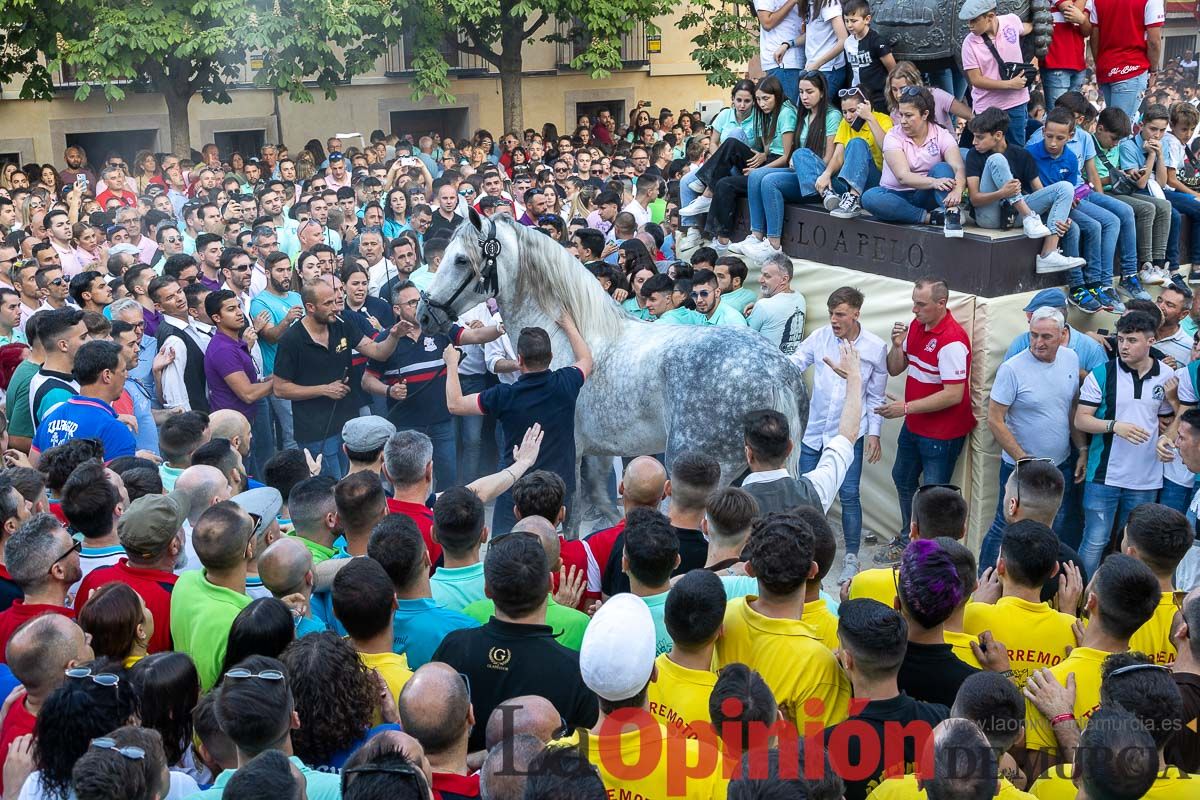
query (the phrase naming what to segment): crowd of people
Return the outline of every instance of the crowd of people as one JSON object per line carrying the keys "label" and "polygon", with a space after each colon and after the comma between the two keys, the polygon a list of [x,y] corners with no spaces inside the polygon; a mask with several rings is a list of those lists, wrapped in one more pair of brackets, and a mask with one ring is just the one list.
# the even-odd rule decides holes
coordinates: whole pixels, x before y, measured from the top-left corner
{"label": "crowd of people", "polygon": [[[983,0],[964,2],[963,86],[893,57],[865,1],[760,0],[762,80],[736,83],[729,107],[707,121],[688,109],[581,116],[572,130],[478,131],[470,140],[375,133],[358,148],[337,138],[237,152],[107,154],[98,165],[72,146],[61,164],[0,168],[0,452],[0,791],[7,800],[600,798],[1105,799],[1200,797],[1200,550],[1195,533],[1200,465],[1200,310],[1189,284],[1200,281],[1196,60],[1189,54],[1156,73],[1161,5],[1066,0],[1055,7],[1052,48],[1036,69],[1021,56],[1030,25]],[[620,521],[576,538],[575,400],[595,368],[589,344],[565,310],[556,320],[572,351],[559,369],[546,329],[507,331],[495,300],[471,308],[444,334],[422,330],[417,310],[462,222],[504,213],[567,248],[631,318],[650,324],[750,327],[813,377],[803,433],[775,410],[753,411],[742,420],[746,473],[724,486],[720,462],[704,451],[624,459],[611,499]],[[807,306],[781,242],[785,203],[820,202],[834,217],[936,225],[961,236],[964,205],[981,227],[1017,227],[1044,242],[1035,269],[1067,272],[1068,286],[1038,292],[990,390],[985,419],[1002,452],[997,511],[977,550],[966,546],[970,506],[952,477],[973,426],[970,338],[948,309],[948,282],[933,275],[915,281],[911,318],[874,333],[859,320],[869,297],[848,285],[824,298],[828,319],[805,336]],[[901,526],[863,561],[862,471],[882,460],[884,420],[901,420],[891,474]],[[1117,313],[1114,334],[1087,334],[1068,325],[1070,308]],[[1189,224],[1193,272],[1181,274],[1180,233]],[[730,242],[744,196],[751,236]],[[1096,85],[1088,83],[1084,47],[1091,38]],[[826,518],[840,500],[839,532]],[[884,388],[904,374],[899,398]]]}

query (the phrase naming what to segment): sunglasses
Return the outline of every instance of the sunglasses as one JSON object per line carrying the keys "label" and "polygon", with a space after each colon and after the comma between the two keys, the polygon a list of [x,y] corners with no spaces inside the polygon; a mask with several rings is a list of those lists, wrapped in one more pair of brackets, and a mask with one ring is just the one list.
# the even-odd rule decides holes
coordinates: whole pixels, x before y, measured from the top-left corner
{"label": "sunglasses", "polygon": [[60,277],[52,280],[49,283],[49,285],[57,286],[61,286],[66,284],[66,280]]}
{"label": "sunglasses", "polygon": [[707,299],[712,293],[706,289],[702,291],[693,291],[690,296],[694,299]]}
{"label": "sunglasses", "polygon": [[119,746],[113,738],[103,737],[91,740],[90,746],[94,748],[113,751],[125,758],[131,760],[142,760],[146,757],[146,753],[144,749],[133,746]]}
{"label": "sunglasses", "polygon": [[164,243],[170,243],[175,244],[180,242],[182,240],[178,237],[164,237]]}
{"label": "sunglasses", "polygon": [[[65,559],[73,553],[81,552],[82,546],[82,542],[77,540],[72,543],[71,547],[52,562],[52,566],[60,562]],[[61,279],[57,282],[62,283]]]}
{"label": "sunglasses", "polygon": [[235,668],[225,672],[225,677],[235,679],[248,679],[253,678],[270,681],[282,681],[285,677],[284,673],[278,670],[264,670],[257,673],[245,668]]}
{"label": "sunglasses", "polygon": [[862,96],[865,100],[865,96],[858,87],[848,88],[838,90],[838,97],[843,98],[857,95]]}
{"label": "sunglasses", "polygon": [[1157,664],[1139,663],[1119,668],[1109,673],[1108,678],[1119,676],[1125,674],[1141,671],[1152,670],[1170,672],[1167,666]]}
{"label": "sunglasses", "polygon": [[65,670],[65,677],[79,680],[91,678],[92,682],[102,686],[111,687],[115,687],[119,685],[121,679],[118,675],[111,673],[94,673],[89,667],[78,667]]}
{"label": "sunglasses", "polygon": [[914,97],[922,94],[924,90],[923,87],[910,85],[902,88],[900,91],[900,97]]}

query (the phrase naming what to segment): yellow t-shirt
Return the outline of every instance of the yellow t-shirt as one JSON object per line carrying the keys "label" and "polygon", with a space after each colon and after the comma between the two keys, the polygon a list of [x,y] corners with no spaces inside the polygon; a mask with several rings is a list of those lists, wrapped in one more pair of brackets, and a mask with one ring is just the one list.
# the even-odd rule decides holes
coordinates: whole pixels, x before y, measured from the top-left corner
{"label": "yellow t-shirt", "polygon": [[823,599],[819,599],[805,603],[802,617],[802,621],[810,630],[812,636],[820,641],[832,651],[837,650],[840,645],[837,635],[838,619]]}
{"label": "yellow t-shirt", "polygon": [[[809,627],[800,620],[770,618],[756,612],[749,604],[758,597],[749,595],[729,601],[724,619],[724,630],[716,645],[717,662],[721,666],[737,662],[744,663],[760,673],[772,691],[783,714],[805,731],[804,722],[818,719],[825,728],[847,719],[851,691],[849,681],[832,652],[813,636]],[[805,707],[808,700],[819,701],[820,705],[815,711]]]}
{"label": "yellow t-shirt", "polygon": [[1150,620],[1139,629],[1130,640],[1130,650],[1144,653],[1150,657],[1155,664],[1168,665],[1175,661],[1177,650],[1170,637],[1172,623],[1176,610],[1172,592],[1163,592],[1159,604]]}
{"label": "yellow t-shirt", "polygon": [[[550,744],[579,747],[581,737],[586,738],[586,757],[598,770],[609,797],[640,798],[644,800],[725,800],[729,780],[724,777],[723,758],[712,744],[689,739],[683,741],[685,763],[680,764],[677,755],[668,758],[668,752],[677,753],[678,744],[669,744],[667,740],[673,734],[663,725],[653,725],[610,736],[595,735],[587,731],[576,730],[571,736]],[[672,779],[683,782],[683,786],[671,786]],[[669,763],[675,771],[674,776],[668,769]],[[692,772],[699,773],[702,777],[693,777]]]}
{"label": "yellow t-shirt", "polygon": [[[900,777],[890,778],[882,782],[867,796],[867,800],[926,800],[927,794],[924,790],[918,787],[916,775],[910,773]],[[1000,777],[1000,791],[996,796],[996,800],[1034,800],[1034,795],[1017,789],[1008,779]]]}
{"label": "yellow t-shirt", "polygon": [[[1100,705],[1101,664],[1111,653],[1087,647],[1076,647],[1065,659],[1049,669],[1059,683],[1065,685],[1068,674],[1075,673],[1076,696],[1073,711],[1081,728]],[[1026,735],[1027,749],[1056,753],[1057,744],[1053,729],[1049,722],[1028,699],[1026,705]]]}
{"label": "yellow t-shirt", "polygon": [[974,635],[990,630],[995,639],[1007,648],[1015,684],[1021,688],[1035,669],[1050,668],[1061,662],[1076,644],[1072,628],[1075,620],[1073,616],[1054,610],[1046,603],[1035,603],[1016,597],[1002,597],[994,604],[970,602],[966,607],[964,618],[964,632]]}
{"label": "yellow t-shirt", "polygon": [[[1189,775],[1173,766],[1168,766],[1141,800],[1193,800],[1200,796],[1200,775]],[[1053,768],[1038,778],[1030,788],[1030,793],[1038,800],[1076,800],[1077,790],[1073,782],[1073,769],[1071,764],[1065,764]]]}
{"label": "yellow t-shirt", "polygon": [[977,641],[977,637],[967,633],[955,631],[943,630],[944,642],[951,645],[953,654],[960,660],[978,669],[983,668],[975,656],[970,643]]}
{"label": "yellow t-shirt", "polygon": [[397,702],[403,687],[414,673],[409,669],[406,655],[387,652],[370,654],[366,653],[359,653],[360,659],[368,668],[377,670],[383,678],[388,687],[389,691]]}
{"label": "yellow t-shirt", "polygon": [[[881,142],[876,142],[869,125],[864,123],[858,132],[854,130],[847,121],[843,118],[835,137],[835,143],[848,144],[852,139],[859,138],[864,139],[869,147],[872,157],[877,168],[882,169],[883,161],[881,146]],[[875,110],[872,115],[885,133],[893,127],[893,121],[889,115]]]}
{"label": "yellow t-shirt", "polygon": [[661,724],[683,734],[691,740],[698,736],[690,727],[695,721],[710,722],[708,702],[718,675],[710,670],[702,671],[683,667],[670,660],[668,653],[656,658],[657,678],[649,684],[647,693],[650,713]]}
{"label": "yellow t-shirt", "polygon": [[888,567],[864,570],[856,574],[851,581],[849,595],[849,599],[871,598],[876,600],[893,609],[896,596],[896,578],[897,568]]}

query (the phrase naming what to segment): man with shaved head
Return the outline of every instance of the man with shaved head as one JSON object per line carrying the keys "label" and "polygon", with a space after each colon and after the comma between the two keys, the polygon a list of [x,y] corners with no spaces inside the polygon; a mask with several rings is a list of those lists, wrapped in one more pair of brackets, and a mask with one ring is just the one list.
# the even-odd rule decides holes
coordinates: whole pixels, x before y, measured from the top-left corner
{"label": "man with shaved head", "polygon": [[[616,526],[594,533],[584,541],[589,550],[588,584],[586,594],[591,599],[599,599],[601,594],[610,595],[618,591],[629,591],[628,582],[621,569],[620,561],[624,545],[622,536],[626,523],[625,517]],[[633,459],[626,467],[617,492],[622,498],[623,510],[626,517],[634,508],[645,508],[657,510],[668,493],[668,479],[666,470],[662,463],[650,456],[642,456]],[[613,589],[622,584],[624,589]]]}
{"label": "man with shaved head", "polygon": [[404,687],[397,702],[401,724],[404,730],[420,742],[432,769],[432,787],[436,796],[447,798],[478,798],[480,776],[467,766],[469,734],[475,720],[466,683],[454,669],[445,664],[434,662],[420,667]]}
{"label": "man with shaved head", "polygon": [[296,639],[311,633],[326,630],[326,626],[320,619],[313,616],[310,603],[315,581],[313,555],[304,544],[291,537],[283,537],[270,544],[258,559],[258,574],[264,586],[277,600],[289,595],[299,594],[304,597],[306,614],[296,622]]}
{"label": "man with shaved head", "polygon": [[538,695],[528,695],[515,697],[506,701],[494,709],[487,722],[485,733],[485,741],[489,751],[501,742],[523,735],[532,735],[544,744],[562,736],[562,720],[555,706],[547,699]]}
{"label": "man with shaved head", "polygon": [[176,650],[190,655],[196,664],[204,692],[216,683],[225,654],[229,631],[236,615],[252,601],[246,594],[247,563],[254,557],[254,522],[248,513],[232,501],[222,501],[204,511],[194,528],[192,542],[204,570],[185,572],[179,579],[172,594],[171,631]]}
{"label": "man with shaved head", "polygon": [[243,414],[235,409],[227,408],[212,412],[209,419],[210,440],[220,438],[228,439],[232,448],[240,454],[245,464],[249,465],[252,441],[251,424]]}
{"label": "man with shaved head", "polygon": [[493,800],[522,800],[529,773],[529,766],[544,749],[545,740],[529,734],[521,734],[499,742],[491,747],[480,771],[481,796]]}
{"label": "man with shaved head", "polygon": [[173,488],[187,498],[189,510],[185,531],[185,547],[186,561],[182,569],[187,570],[199,569],[201,564],[193,545],[192,530],[205,510],[217,503],[231,499],[231,493],[227,478],[219,469],[210,465],[188,466],[177,478]]}
{"label": "man with shaved head", "polygon": [[[546,622],[555,632],[555,637],[561,644],[575,651],[579,650],[590,617],[575,608],[558,603],[553,593],[548,597],[546,611]],[[546,555],[551,575],[555,574],[562,564],[560,553],[560,537],[554,525],[546,518],[539,516],[530,516],[519,519],[514,525],[511,533],[530,533],[537,537]],[[468,604],[461,612],[482,624],[487,623],[495,611],[495,602],[488,597]]]}
{"label": "man with shaved head", "polygon": [[69,619],[59,615],[44,615],[35,618],[18,628],[9,641],[6,650],[6,660],[14,676],[24,688],[25,694],[21,700],[13,702],[0,728],[0,764],[7,755],[10,743],[19,736],[33,734],[37,715],[46,699],[65,679],[64,671],[70,667],[90,661],[95,656],[80,627]]}

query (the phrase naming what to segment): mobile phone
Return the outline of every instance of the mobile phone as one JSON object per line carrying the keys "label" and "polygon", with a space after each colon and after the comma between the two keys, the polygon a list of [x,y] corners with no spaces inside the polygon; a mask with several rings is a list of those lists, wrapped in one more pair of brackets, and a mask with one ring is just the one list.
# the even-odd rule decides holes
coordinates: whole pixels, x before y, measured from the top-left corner
{"label": "mobile phone", "polygon": [[859,131],[863,128],[866,123],[865,119],[861,116],[856,118],[854,122],[850,126],[855,132]]}
{"label": "mobile phone", "polygon": [[88,185],[88,179],[86,174],[81,173],[77,173],[75,177],[75,184],[82,187],[86,189]]}

